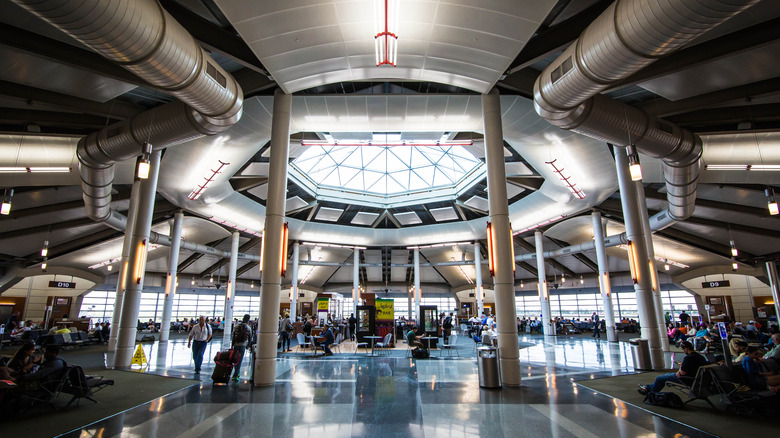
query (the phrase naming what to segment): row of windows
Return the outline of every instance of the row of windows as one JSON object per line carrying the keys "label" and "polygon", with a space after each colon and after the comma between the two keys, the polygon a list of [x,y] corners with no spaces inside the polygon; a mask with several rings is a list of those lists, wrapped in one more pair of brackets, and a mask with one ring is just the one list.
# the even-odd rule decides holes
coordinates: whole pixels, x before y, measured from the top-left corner
{"label": "row of windows", "polygon": [[[549,297],[553,316],[586,319],[596,312],[603,317],[603,303],[600,294],[554,294]],[[222,317],[224,313],[224,295],[203,295],[182,293],[175,295],[173,302],[172,319],[196,318],[199,314],[211,317]],[[92,291],[85,296],[79,314],[101,321],[110,321],[112,317],[115,293],[111,291]],[[675,315],[684,310],[696,317],[698,313],[693,295],[683,290],[662,291],[663,310]],[[144,292],[142,296],[139,314],[139,319],[160,321],[162,317],[164,294]],[[631,292],[613,293],[613,306],[617,318],[638,319],[638,310],[635,293]],[[541,315],[541,305],[538,297],[533,295],[516,297],[516,314],[520,317],[534,318]],[[237,318],[244,314],[259,315],[260,296],[240,296],[235,296],[233,313]],[[452,311],[456,308],[456,300],[450,296],[422,297],[421,305],[438,307],[439,312]],[[351,300],[332,300],[330,308],[334,316],[349,316],[353,311],[353,304]],[[409,298],[394,298],[395,317],[409,317]]]}

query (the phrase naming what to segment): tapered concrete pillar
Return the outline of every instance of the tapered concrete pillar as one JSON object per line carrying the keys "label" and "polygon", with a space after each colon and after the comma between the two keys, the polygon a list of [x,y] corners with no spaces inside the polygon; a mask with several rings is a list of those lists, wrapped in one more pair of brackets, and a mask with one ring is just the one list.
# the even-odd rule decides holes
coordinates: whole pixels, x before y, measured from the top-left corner
{"label": "tapered concrete pillar", "polygon": [[493,232],[494,270],[494,287],[498,337],[500,351],[501,371],[503,384],[507,386],[519,386],[521,382],[514,284],[513,241],[509,217],[506,184],[506,176],[499,90],[495,89],[482,96],[484,131],[484,142],[487,172],[489,211]]}
{"label": "tapered concrete pillar", "polygon": [[546,279],[546,273],[543,245],[543,237],[541,231],[536,230],[534,235],[535,239],[538,279],[538,291],[540,300],[542,317],[542,325],[545,336],[556,336],[556,327],[551,321],[552,318],[551,311],[548,285]]}
{"label": "tapered concrete pillar", "polygon": [[140,190],[140,180],[136,178],[133,183],[131,191],[130,201],[121,256],[119,263],[119,269],[116,288],[116,293],[113,312],[111,322],[108,347],[109,351],[115,351],[119,325],[124,297],[125,286],[125,282],[128,270],[129,256],[135,220],[138,208],[138,201]]}
{"label": "tapered concrete pillar", "polygon": [[300,246],[298,242],[293,243],[293,252],[291,284],[291,292],[290,317],[291,321],[295,322],[297,317],[298,289],[299,254],[300,250]]}
{"label": "tapered concrete pillar", "polygon": [[630,178],[626,149],[621,147],[615,147],[614,150],[621,202],[629,247],[628,257],[630,262],[635,268],[632,274],[635,278],[634,283],[642,336],[649,341],[653,369],[663,369],[665,365],[659,334],[652,289],[652,281],[648,261],[648,253],[642,225],[641,216],[638,207],[636,186]]}
{"label": "tapered concrete pillar", "polygon": [[232,339],[232,331],[233,309],[236,291],[236,275],[239,246],[240,234],[237,230],[232,233],[231,250],[231,254],[229,263],[228,278],[228,283],[226,289],[224,308],[224,314],[223,345],[230,346]]}
{"label": "tapered concrete pillar", "polygon": [[281,288],[281,258],[287,256],[282,254],[282,238],[286,199],[287,171],[289,151],[290,117],[292,97],[277,89],[274,98],[268,185],[268,196],[262,246],[262,281],[260,313],[254,377],[254,386],[271,386],[275,381],[278,329],[278,317]]}
{"label": "tapered concrete pillar", "polygon": [[767,275],[770,281],[770,286],[775,309],[775,315],[780,319],[780,280],[778,277],[777,267],[775,261],[767,261],[765,264]]}
{"label": "tapered concrete pillar", "polygon": [[415,312],[415,317],[418,324],[422,324],[422,316],[420,312],[421,299],[420,278],[420,269],[419,252],[419,248],[414,248],[413,252],[414,268],[414,290]]}
{"label": "tapered concrete pillar", "polygon": [[138,206],[128,258],[128,268],[125,277],[125,290],[113,364],[114,368],[126,368],[130,367],[135,346],[138,317],[144,278],[148,247],[156,190],[158,179],[161,150],[151,153],[149,177],[140,183]]}
{"label": "tapered concrete pillar", "polygon": [[598,212],[592,212],[592,224],[597,258],[599,287],[602,299],[607,338],[609,342],[618,342],[613,305],[611,297],[611,288],[609,276],[609,271],[604,240],[604,227],[602,223],[601,214]]}
{"label": "tapered concrete pillar", "polygon": [[354,251],[353,262],[354,260],[353,271],[353,313],[358,305],[360,295],[359,282],[359,259],[360,261],[359,253],[359,249],[355,247]]}
{"label": "tapered concrete pillar", "polygon": [[476,306],[477,316],[481,316],[484,311],[484,299],[482,291],[483,286],[482,282],[481,255],[481,250],[479,242],[475,240],[474,249],[474,259],[476,276],[475,281],[475,292]]}
{"label": "tapered concrete pillar", "polygon": [[177,286],[177,271],[180,248],[183,219],[183,212],[177,212],[174,217],[174,220],[170,228],[171,244],[169,252],[169,265],[166,279],[165,298],[163,304],[163,313],[160,332],[160,342],[167,342],[169,339],[173,302]]}
{"label": "tapered concrete pillar", "polygon": [[670,345],[666,331],[664,314],[660,289],[660,284],[658,275],[655,264],[655,256],[653,240],[649,220],[644,186],[641,180],[634,182],[637,192],[637,201],[644,235],[648,253],[648,269],[651,276],[651,280],[656,321],[659,331],[659,338],[661,343],[661,347],[664,352],[670,352]]}

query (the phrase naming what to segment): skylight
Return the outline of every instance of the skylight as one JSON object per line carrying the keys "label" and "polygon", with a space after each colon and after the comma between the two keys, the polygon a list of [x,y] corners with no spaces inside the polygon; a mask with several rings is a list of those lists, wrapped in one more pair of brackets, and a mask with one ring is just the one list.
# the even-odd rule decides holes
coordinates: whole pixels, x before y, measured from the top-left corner
{"label": "skylight", "polygon": [[483,163],[460,145],[400,145],[396,146],[374,145],[378,141],[400,142],[400,134],[379,135],[374,133],[373,139],[364,146],[341,146],[334,142],[333,145],[319,145],[307,146],[306,150],[291,164],[318,186],[352,190],[385,196],[445,187],[453,187]]}

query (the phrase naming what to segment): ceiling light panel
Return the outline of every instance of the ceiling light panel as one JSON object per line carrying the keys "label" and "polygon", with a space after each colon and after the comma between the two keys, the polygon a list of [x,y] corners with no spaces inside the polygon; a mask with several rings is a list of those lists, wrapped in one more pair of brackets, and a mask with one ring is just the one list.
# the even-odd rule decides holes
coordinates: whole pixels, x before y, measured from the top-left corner
{"label": "ceiling light panel", "polygon": [[317,213],[315,219],[321,221],[336,222],[340,218],[344,211],[343,209],[337,209],[325,207],[321,207]]}
{"label": "ceiling light panel", "polygon": [[287,199],[286,204],[286,210],[287,212],[299,209],[308,205],[308,203],[298,196],[296,196],[291,198]]}
{"label": "ceiling light panel", "polygon": [[405,225],[413,225],[420,224],[423,222],[415,212],[404,212],[402,213],[398,213],[392,214],[400,224]]}
{"label": "ceiling light panel", "polygon": [[429,211],[436,221],[440,222],[447,221],[455,220],[459,219],[457,214],[452,207],[446,207],[442,208],[430,209]]}
{"label": "ceiling light panel", "polygon": [[[489,201],[484,198],[476,196],[471,197],[471,198],[464,202],[464,204],[473,208],[477,209],[481,211],[488,212],[489,210]],[[511,199],[511,196],[507,197]]]}
{"label": "ceiling light panel", "polygon": [[358,212],[352,220],[351,223],[357,225],[372,225],[374,221],[378,218],[379,214],[378,213]]}

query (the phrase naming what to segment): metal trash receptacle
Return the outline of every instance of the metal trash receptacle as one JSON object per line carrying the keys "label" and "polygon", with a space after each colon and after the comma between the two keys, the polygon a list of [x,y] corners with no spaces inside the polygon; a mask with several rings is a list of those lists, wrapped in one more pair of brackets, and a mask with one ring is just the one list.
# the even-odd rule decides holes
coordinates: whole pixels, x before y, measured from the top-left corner
{"label": "metal trash receptacle", "polygon": [[499,352],[497,348],[489,347],[480,347],[477,351],[477,356],[479,380],[479,386],[485,388],[501,388],[501,380],[499,358]]}
{"label": "metal trash receptacle", "polygon": [[635,370],[639,370],[641,371],[653,369],[651,355],[650,356],[649,339],[634,338],[629,340]]}

